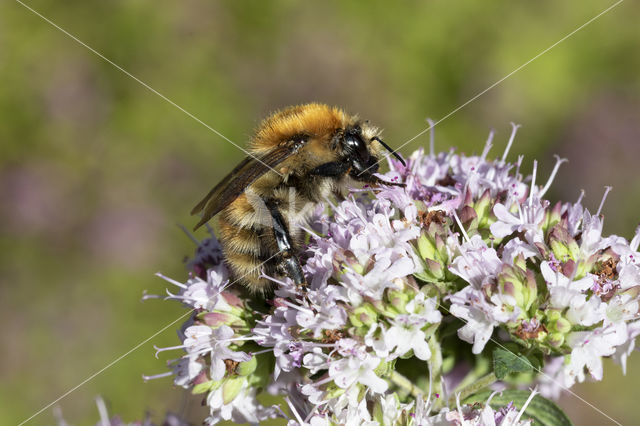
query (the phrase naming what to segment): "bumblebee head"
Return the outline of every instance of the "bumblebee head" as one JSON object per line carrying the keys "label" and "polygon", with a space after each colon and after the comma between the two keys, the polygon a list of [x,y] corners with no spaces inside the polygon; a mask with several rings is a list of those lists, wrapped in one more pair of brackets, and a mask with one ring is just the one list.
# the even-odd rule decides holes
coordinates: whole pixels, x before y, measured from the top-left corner
{"label": "bumblebee head", "polygon": [[[377,132],[363,130],[359,123],[347,128],[343,133],[341,143],[345,159],[351,163],[353,172],[351,176],[369,175],[377,172],[379,168],[379,163],[380,159],[374,154],[380,150],[373,147],[374,142],[378,143],[393,155],[404,165],[406,165],[402,157],[377,136]],[[374,133],[374,136],[366,136],[372,133]]]}

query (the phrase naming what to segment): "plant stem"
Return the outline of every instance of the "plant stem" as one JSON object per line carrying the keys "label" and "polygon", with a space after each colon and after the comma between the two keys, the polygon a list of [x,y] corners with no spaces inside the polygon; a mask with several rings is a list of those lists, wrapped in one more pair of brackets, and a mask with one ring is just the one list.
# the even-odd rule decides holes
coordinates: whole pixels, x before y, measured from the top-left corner
{"label": "plant stem", "polygon": [[431,352],[430,365],[430,373],[432,376],[430,378],[432,386],[431,393],[434,394],[438,394],[442,395],[443,391],[442,386],[442,364],[443,362],[442,357],[442,353],[440,345],[435,336],[431,336],[428,342],[429,348]]}
{"label": "plant stem", "polygon": [[417,398],[423,396],[423,391],[404,376],[396,371],[391,371],[390,379],[395,385],[411,394],[413,396]]}
{"label": "plant stem", "polygon": [[456,392],[450,396],[448,402],[449,406],[454,406],[456,403],[456,394],[459,394],[459,400],[464,401],[467,397],[492,384],[497,381],[497,378],[493,372],[480,378],[473,383]]}

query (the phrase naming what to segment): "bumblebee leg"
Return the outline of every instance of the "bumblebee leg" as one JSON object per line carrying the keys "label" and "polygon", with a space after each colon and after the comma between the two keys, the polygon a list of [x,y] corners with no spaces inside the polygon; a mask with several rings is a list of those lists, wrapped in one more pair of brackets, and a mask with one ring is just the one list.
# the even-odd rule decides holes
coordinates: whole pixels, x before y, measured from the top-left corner
{"label": "bumblebee leg", "polygon": [[323,164],[315,168],[309,172],[309,176],[335,177],[341,176],[346,174],[349,170],[351,166],[349,162],[343,161],[336,161]]}
{"label": "bumblebee leg", "polygon": [[294,282],[298,286],[306,286],[306,282],[302,268],[298,259],[294,252],[293,244],[284,220],[274,200],[271,199],[264,202],[269,210],[273,220],[273,229],[276,242],[280,252],[278,269],[282,268],[286,273]]}
{"label": "bumblebee leg", "polygon": [[363,182],[374,185],[379,185],[396,186],[405,187],[404,183],[388,181],[383,180],[372,174],[367,172],[363,172],[362,174],[358,174],[358,172],[354,170],[351,174],[352,177],[357,180]]}

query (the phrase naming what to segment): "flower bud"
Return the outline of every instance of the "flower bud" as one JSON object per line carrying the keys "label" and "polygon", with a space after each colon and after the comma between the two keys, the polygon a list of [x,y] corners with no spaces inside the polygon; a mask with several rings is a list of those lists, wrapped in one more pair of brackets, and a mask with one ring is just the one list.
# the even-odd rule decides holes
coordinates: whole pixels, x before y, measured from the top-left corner
{"label": "flower bud", "polygon": [[562,213],[562,202],[557,202],[552,209],[547,209],[545,212],[545,217],[542,223],[542,231],[546,234],[557,225],[559,224],[562,219],[561,213]]}
{"label": "flower bud", "polygon": [[247,376],[255,372],[257,365],[257,356],[252,356],[250,360],[239,363],[234,371],[240,376]]}
{"label": "flower bud", "polygon": [[192,388],[191,393],[195,395],[217,390],[221,386],[223,382],[219,381],[210,380],[204,382],[195,384]]}
{"label": "flower bud", "polygon": [[535,301],[537,296],[537,287],[534,273],[526,269],[524,256],[520,255],[514,259],[514,266],[504,264],[501,272],[498,276],[498,284],[502,292],[514,297],[517,306],[523,310],[525,316]]}
{"label": "flower bud", "polygon": [[409,294],[396,290],[390,290],[387,294],[387,299],[389,303],[398,313],[402,313],[406,312],[405,307],[409,300]]}
{"label": "flower bud", "polygon": [[567,229],[558,225],[551,230],[549,237],[549,245],[555,257],[562,262],[566,262],[569,260],[578,260],[580,250],[577,243],[573,237],[571,237]]}
{"label": "flower bud", "polygon": [[377,321],[377,313],[373,306],[368,303],[366,303],[356,308],[350,315],[349,318],[351,323],[356,327],[369,326]]}
{"label": "flower bud", "polygon": [[565,339],[565,335],[561,333],[550,333],[548,337],[548,342],[552,347],[557,348],[561,347],[563,344]]}
{"label": "flower bud", "polygon": [[564,334],[566,334],[571,331],[572,323],[563,317],[560,311],[556,310],[551,310],[547,315],[547,327],[550,332],[554,332]]}
{"label": "flower bud", "polygon": [[222,390],[224,404],[228,404],[236,398],[242,388],[245,381],[245,377],[234,377],[230,378],[227,378],[224,382]]}
{"label": "flower bud", "polygon": [[492,215],[494,201],[491,196],[490,190],[488,188],[482,195],[474,204],[474,209],[477,215],[478,221],[478,228],[481,229],[486,228],[487,230],[494,221],[495,223],[495,219]]}
{"label": "flower bud", "polygon": [[217,327],[221,325],[231,325],[237,322],[243,322],[240,318],[230,314],[219,312],[209,312],[198,315],[199,319],[203,321],[207,325],[213,327]]}
{"label": "flower bud", "polygon": [[434,241],[427,237],[427,235],[423,233],[418,240],[418,253],[422,259],[432,259],[436,257],[436,250],[435,241]]}

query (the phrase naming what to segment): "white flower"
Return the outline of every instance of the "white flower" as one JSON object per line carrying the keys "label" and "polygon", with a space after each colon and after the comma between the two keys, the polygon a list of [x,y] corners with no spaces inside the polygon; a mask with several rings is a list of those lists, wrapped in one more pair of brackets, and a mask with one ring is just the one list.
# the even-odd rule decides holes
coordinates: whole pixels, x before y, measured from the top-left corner
{"label": "white flower", "polygon": [[640,292],[640,286],[636,286],[627,289],[627,290],[617,292],[609,301],[606,305],[606,320],[610,322],[623,322],[632,321],[637,318],[640,311],[640,303],[638,300],[638,296]]}
{"label": "white flower", "polygon": [[585,292],[593,286],[594,282],[594,276],[590,274],[577,281],[573,281],[565,276],[561,271],[553,271],[549,262],[544,261],[541,265],[541,272],[547,284],[550,294],[550,307],[562,310],[568,308],[565,315],[567,319],[573,323],[588,326],[595,324],[603,320],[605,316],[606,305],[601,302],[599,298],[595,297],[588,298]]}
{"label": "white flower", "polygon": [[458,330],[458,335],[462,340],[473,344],[472,352],[475,354],[480,354],[491,337],[494,328],[500,324],[517,319],[519,312],[518,308],[511,310],[501,304],[496,305],[487,301],[482,291],[476,289],[470,286],[468,286],[447,298],[451,301],[450,313],[455,316],[464,320],[465,325]]}
{"label": "white flower", "polygon": [[541,230],[541,225],[545,216],[546,202],[542,203],[539,199],[534,198],[531,203],[528,202],[521,204],[515,202],[518,212],[517,216],[511,213],[505,205],[498,203],[494,207],[493,212],[498,220],[490,226],[491,233],[498,238],[503,238],[515,232],[523,232],[528,243],[532,244],[536,243],[543,242],[543,236]]}
{"label": "white flower", "polygon": [[367,398],[359,398],[359,390],[356,388],[351,388],[330,404],[331,409],[334,413],[335,420],[337,424],[350,425],[354,425],[377,426],[377,422],[371,422],[371,415],[367,406]]}
{"label": "white flower", "polygon": [[413,405],[413,402],[406,404],[400,403],[396,393],[383,396],[381,395],[378,400],[380,407],[381,419],[375,418],[378,420],[382,420],[382,425],[395,425],[403,414],[403,411],[409,412]]}
{"label": "white flower", "polygon": [[504,262],[511,264],[513,264],[513,261],[517,256],[522,255],[526,259],[539,255],[538,251],[531,245],[523,241],[518,238],[515,238],[507,242],[505,246],[501,256]]}
{"label": "white flower", "polygon": [[215,329],[208,326],[199,325],[195,325],[185,329],[185,337],[184,344],[185,348],[190,355],[202,355],[205,353],[209,353],[211,357],[211,380],[219,380],[224,377],[226,370],[224,360],[229,359],[239,362],[249,361],[251,356],[243,352],[235,352],[227,347],[233,342],[234,331],[230,327],[223,325]]}
{"label": "white flower", "polygon": [[582,225],[581,244],[580,246],[581,256],[587,258],[598,250],[606,248],[601,246],[602,237],[601,236],[603,223],[601,218],[597,216],[591,216],[585,209],[583,216]]}
{"label": "white flower", "polygon": [[594,379],[598,380],[602,380],[603,373],[602,360],[600,357],[614,355],[616,346],[624,344],[628,337],[626,323],[617,323],[591,331],[572,332],[568,335],[566,341],[569,346],[572,347],[569,364],[564,367],[564,373],[569,383],[573,384],[574,381],[583,382],[585,378],[585,367]]}
{"label": "white flower", "polygon": [[620,364],[624,375],[626,372],[626,363],[628,356],[632,353],[635,348],[635,341],[637,336],[640,335],[640,321],[635,321],[628,324],[627,329],[628,336],[627,337],[627,341],[616,348],[616,352],[612,356],[613,360],[619,364]]}
{"label": "white flower", "polygon": [[474,288],[479,289],[486,283],[491,281],[500,271],[502,267],[502,263],[493,248],[488,248],[486,244],[479,235],[475,235],[469,241],[464,243],[460,248],[461,255],[456,257],[449,268],[452,272],[459,276],[471,284]]}
{"label": "white flower", "polygon": [[198,356],[190,355],[186,355],[175,364],[173,368],[173,374],[175,375],[174,382],[176,385],[186,388],[190,386],[192,382],[200,373],[204,367],[203,363],[198,362]]}
{"label": "white flower", "polygon": [[209,393],[206,400],[210,410],[210,415],[205,421],[208,425],[212,425],[224,420],[230,420],[236,423],[247,423],[256,424],[267,419],[276,417],[277,411],[271,407],[264,407],[256,400],[256,389],[249,386],[245,381],[236,397],[232,401],[225,402],[224,385]]}
{"label": "white flower", "polygon": [[427,360],[432,356],[424,332],[416,327],[411,327],[407,320],[406,316],[402,315],[391,323],[394,324],[385,335],[385,345],[393,351],[390,355],[391,359],[403,356],[411,350],[413,350],[416,357],[422,360]]}
{"label": "white flower", "polygon": [[347,357],[331,362],[329,369],[329,374],[338,387],[344,388],[348,388],[355,383],[361,383],[375,393],[382,393],[386,391],[388,387],[387,382],[376,375],[374,371],[380,364],[381,359],[367,353],[363,357],[353,356]]}
{"label": "white flower", "polygon": [[387,340],[386,336],[387,332],[383,324],[379,323],[373,323],[365,336],[364,341],[367,346],[372,348],[377,356],[381,358],[386,358],[389,354],[390,350],[387,346]]}
{"label": "white flower", "polygon": [[413,350],[415,356],[422,360],[428,360],[431,356],[431,352],[428,346],[426,335],[423,329],[426,325],[440,322],[442,316],[436,307],[437,303],[435,298],[426,299],[424,293],[420,292],[405,307],[408,313],[399,315],[394,319],[390,321],[392,326],[385,334],[385,345],[388,350],[394,350],[391,355],[392,359],[403,356],[411,350]]}

